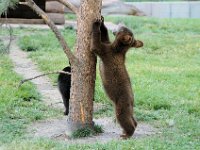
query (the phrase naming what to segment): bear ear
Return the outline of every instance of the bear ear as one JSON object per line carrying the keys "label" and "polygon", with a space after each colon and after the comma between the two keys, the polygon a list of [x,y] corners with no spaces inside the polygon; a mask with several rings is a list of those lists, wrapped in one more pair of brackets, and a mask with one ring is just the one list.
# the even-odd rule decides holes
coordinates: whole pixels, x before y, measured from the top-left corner
{"label": "bear ear", "polygon": [[134,45],[133,43],[133,47],[137,48],[142,47],[143,47],[143,42],[139,40],[135,40]]}

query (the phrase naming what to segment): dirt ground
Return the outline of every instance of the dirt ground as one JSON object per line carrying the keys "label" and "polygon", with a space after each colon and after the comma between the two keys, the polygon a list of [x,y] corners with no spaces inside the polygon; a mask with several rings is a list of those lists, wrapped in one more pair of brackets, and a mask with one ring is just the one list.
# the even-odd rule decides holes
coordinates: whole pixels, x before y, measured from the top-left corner
{"label": "dirt ground", "polygon": [[[120,138],[120,134],[122,133],[121,129],[118,124],[114,122],[113,118],[105,117],[107,118],[94,119],[95,124],[101,125],[103,127],[104,133],[99,134],[95,136],[88,137],[76,139],[71,139],[65,135],[66,124],[67,122],[67,117],[63,117],[63,118],[47,120],[38,122],[33,124],[29,129],[29,133],[35,137],[45,137],[58,140],[63,140],[68,142],[69,143],[97,143],[95,142],[101,143],[105,143],[112,140],[119,140]],[[156,134],[157,130],[150,125],[142,123],[139,122],[136,130],[132,138],[138,138],[151,135]]]}

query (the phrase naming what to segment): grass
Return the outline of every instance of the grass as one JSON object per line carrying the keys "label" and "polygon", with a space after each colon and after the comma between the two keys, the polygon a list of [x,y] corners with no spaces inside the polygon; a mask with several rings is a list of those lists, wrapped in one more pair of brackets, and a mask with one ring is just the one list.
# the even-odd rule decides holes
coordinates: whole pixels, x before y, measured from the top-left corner
{"label": "grass", "polygon": [[19,47],[23,50],[28,52],[29,51],[35,51],[39,49],[39,47],[37,43],[36,44],[35,40],[30,39],[29,36],[24,36],[24,37],[20,39],[19,43]]}
{"label": "grass", "polygon": [[22,78],[11,70],[13,66],[9,59],[7,55],[1,55],[0,58],[0,114],[0,145],[1,145],[12,142],[16,139],[21,140],[26,139],[25,135],[27,126],[31,123],[39,120],[48,118],[53,116],[57,116],[58,112],[54,110],[50,110],[40,101],[41,97],[39,93],[36,91],[36,87],[29,83],[25,84],[20,88],[18,89],[17,87],[21,79]]}
{"label": "grass", "polygon": [[8,53],[8,49],[7,48],[4,44],[2,40],[0,38],[0,55],[3,54],[4,54]]}
{"label": "grass", "polygon": [[99,134],[99,133],[103,133],[103,128],[102,127],[98,125],[94,125],[94,128],[93,129],[89,128],[88,127],[79,129],[73,133],[72,134],[72,138],[76,138],[87,137]]}
{"label": "grass", "polygon": [[[123,22],[134,31],[135,37],[143,41],[145,45],[140,49],[132,49],[128,52],[126,64],[131,80],[135,96],[135,115],[139,121],[150,123],[156,127],[160,128],[161,133],[152,136],[140,138],[132,140],[120,141],[113,141],[106,144],[96,144],[70,145],[63,142],[54,141],[46,139],[31,139],[29,140],[21,138],[24,132],[24,128],[17,128],[21,135],[16,137],[8,131],[5,137],[6,141],[12,142],[3,146],[7,149],[93,149],[200,149],[200,119],[200,79],[200,41],[199,43],[200,35],[200,20],[196,19],[162,19],[127,17],[106,17],[105,20],[111,21],[116,23]],[[68,62],[56,39],[50,31],[46,30],[24,29],[13,30],[15,35],[21,35],[19,46],[25,37],[34,41],[34,45],[39,48],[35,51],[29,52],[31,58],[38,63],[39,67],[42,71],[60,70],[66,66]],[[95,117],[110,116],[114,115],[113,109],[111,104],[104,92],[99,75],[97,70],[96,88],[95,95],[95,101],[102,103],[107,106],[95,114]],[[64,34],[70,47],[73,48],[75,41],[75,30],[65,29],[62,33]],[[56,84],[57,75],[51,75],[52,83]],[[32,34],[27,36],[27,32]],[[25,121],[30,119],[25,117]],[[17,106],[22,103],[16,103]],[[6,95],[7,91],[2,94]],[[6,122],[5,120],[0,122]],[[2,105],[7,106],[7,104]]]}
{"label": "grass", "polygon": [[71,14],[69,13],[65,15],[65,19],[68,20],[76,20],[76,18],[77,18],[75,14]]}

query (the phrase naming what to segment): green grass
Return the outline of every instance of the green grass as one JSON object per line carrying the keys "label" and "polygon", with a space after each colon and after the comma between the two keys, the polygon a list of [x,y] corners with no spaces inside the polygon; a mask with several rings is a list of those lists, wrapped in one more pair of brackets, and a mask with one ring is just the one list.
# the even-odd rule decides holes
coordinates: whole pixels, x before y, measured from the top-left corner
{"label": "green grass", "polygon": [[36,41],[29,38],[29,36],[24,36],[24,37],[20,39],[19,44],[20,48],[23,50],[28,52],[29,51],[35,51],[39,49],[40,48],[36,42]]}
{"label": "green grass", "polygon": [[[26,48],[31,46],[32,48],[32,50],[35,46],[37,49],[35,53],[31,53],[30,56],[32,58],[36,61],[42,65],[38,66],[44,71],[55,70],[62,70],[68,63],[68,61],[61,48],[56,38],[53,33],[47,30],[42,32],[38,31],[34,31],[37,33],[30,36],[25,35],[21,37],[18,43],[21,48],[23,49],[24,47]],[[74,44],[75,40],[75,33],[73,30],[67,29],[61,33],[65,34],[64,35],[70,48],[73,49]],[[56,77],[58,76],[56,75],[51,75],[50,77],[52,78],[54,83],[58,82],[57,81]],[[56,64],[52,65],[52,63],[47,64],[45,63],[44,65],[43,61],[48,62],[46,61],[51,60],[51,62],[56,62]],[[26,41],[31,41],[30,43],[28,42],[23,42]],[[44,55],[45,50],[47,53]],[[27,51],[26,49],[23,50]]]}
{"label": "green grass", "polygon": [[75,14],[73,14],[67,13],[69,14],[65,14],[65,19],[68,20],[76,20],[76,18],[77,18]]}
{"label": "green grass", "polygon": [[78,138],[87,137],[99,134],[99,133],[103,133],[103,128],[102,127],[98,125],[94,125],[94,128],[92,129],[87,127],[85,128],[78,129],[77,131],[73,132],[71,137],[74,138]]}
{"label": "green grass", "polygon": [[27,126],[31,123],[39,120],[49,118],[47,117],[57,116],[58,112],[54,110],[49,110],[49,108],[47,107],[40,101],[41,97],[37,91],[36,90],[35,86],[29,83],[27,83],[18,88],[18,85],[21,79],[17,74],[12,71],[12,64],[9,59],[7,55],[2,55],[4,56],[0,56],[0,126],[1,130],[0,131],[0,145],[2,145],[6,143],[9,143],[17,139],[22,139],[20,140],[26,139],[25,135]]}
{"label": "green grass", "polygon": [[[123,22],[134,31],[135,38],[142,40],[144,43],[144,47],[139,49],[131,49],[127,54],[127,59],[126,64],[131,80],[135,96],[135,115],[137,120],[152,124],[156,127],[159,127],[160,133],[156,135],[125,141],[115,141],[104,144],[96,144],[70,145],[64,142],[53,141],[46,139],[34,139],[28,140],[15,137],[7,131],[5,134],[10,137],[5,137],[5,141],[12,141],[11,143],[4,145],[7,149],[96,149],[179,149],[200,149],[200,108],[200,74],[199,76],[200,68],[200,34],[200,20],[196,19],[160,19],[132,17],[126,17],[106,17],[105,20],[112,21],[116,23]],[[19,45],[22,44],[23,38],[27,38],[34,41],[34,45],[39,48],[35,51],[29,52],[31,59],[38,63],[40,69],[44,71],[60,70],[69,64],[66,57],[53,34],[49,30],[18,29],[13,31],[15,35],[21,35]],[[95,97],[95,101],[102,103],[107,106],[95,113],[95,117],[112,116],[114,115],[113,109],[111,103],[106,96],[102,86],[98,70],[97,73]],[[67,29],[61,33],[63,33],[70,47],[73,48],[75,41],[75,31]],[[51,75],[52,83],[56,84],[57,75]],[[19,137],[23,134],[24,129],[18,128],[21,134]],[[174,125],[169,125],[171,120]],[[27,32],[32,34],[27,36]],[[25,117],[25,121],[30,120]],[[2,122],[7,122],[3,120]]]}
{"label": "green grass", "polygon": [[4,44],[2,40],[0,38],[0,55],[8,53],[8,49]]}

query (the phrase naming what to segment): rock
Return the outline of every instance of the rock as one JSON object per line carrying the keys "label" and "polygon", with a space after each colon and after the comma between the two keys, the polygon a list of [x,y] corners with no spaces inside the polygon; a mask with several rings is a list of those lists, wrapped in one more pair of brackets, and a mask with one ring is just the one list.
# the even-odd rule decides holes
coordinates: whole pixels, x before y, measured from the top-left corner
{"label": "rock", "polygon": [[173,127],[175,125],[175,121],[171,119],[170,119],[166,121],[168,126],[171,127]]}

